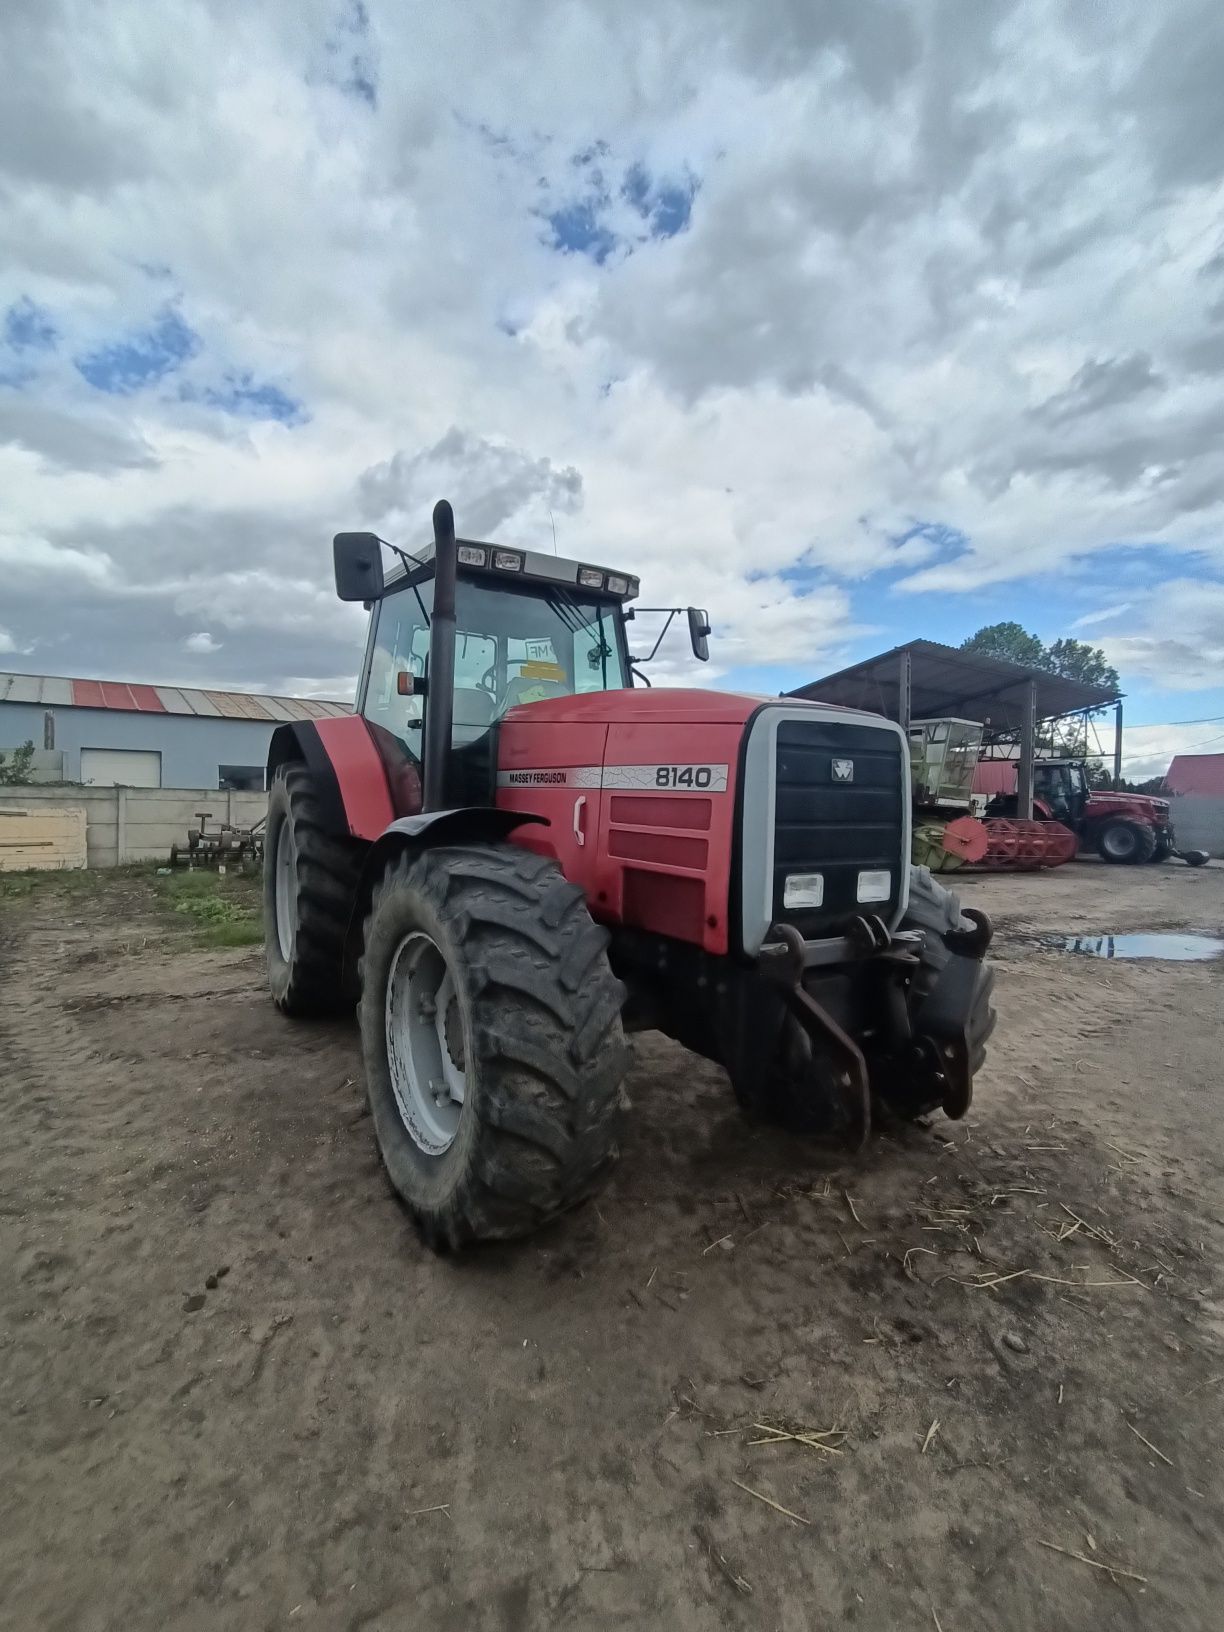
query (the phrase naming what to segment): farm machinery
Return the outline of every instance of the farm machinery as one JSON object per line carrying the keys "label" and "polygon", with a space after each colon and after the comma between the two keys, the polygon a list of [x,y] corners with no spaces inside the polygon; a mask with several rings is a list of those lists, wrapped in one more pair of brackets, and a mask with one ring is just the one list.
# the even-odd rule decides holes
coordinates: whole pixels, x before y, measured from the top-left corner
{"label": "farm machinery", "polygon": [[[1078,848],[1095,850],[1108,864],[1123,865],[1165,861],[1175,857],[1194,867],[1207,862],[1207,851],[1181,849],[1176,846],[1169,801],[1152,796],[1108,791],[1091,787],[1083,758],[1067,757],[1036,761],[1034,768],[1034,815],[1047,827],[1061,826],[1073,834]],[[1017,805],[1015,762],[1009,761],[982,761],[975,772],[975,792],[990,795],[986,808],[987,826],[995,819],[1012,819]]]}
{"label": "farm machinery", "polygon": [[[642,685],[628,643],[638,582],[628,573],[456,536],[449,504],[434,508],[432,543],[388,563],[374,534],[338,534],[333,544],[337,594],[372,614],[354,715],[281,725],[270,743],[264,890],[267,969],[273,1000],[286,1015],[304,1019],[357,1007],[373,1130],[391,1183],[435,1249],[528,1233],[598,1190],[617,1158],[628,1031],[655,1027],[723,1066],[747,1115],[862,1146],[876,1116],[964,1115],[994,1021],[989,923],[910,862],[908,743],[888,719],[805,702]],[[706,615],[687,608],[694,657],[708,656]]]}
{"label": "farm machinery", "polygon": [[974,807],[986,804],[975,791],[980,768],[983,727],[979,722],[950,718],[914,721],[910,728],[911,781],[915,811],[913,860],[943,873],[967,865],[994,870],[1028,871],[1056,867],[1074,859],[1077,851],[1076,835],[1054,820],[1017,820],[1014,797],[1010,813],[997,811],[980,820]]}

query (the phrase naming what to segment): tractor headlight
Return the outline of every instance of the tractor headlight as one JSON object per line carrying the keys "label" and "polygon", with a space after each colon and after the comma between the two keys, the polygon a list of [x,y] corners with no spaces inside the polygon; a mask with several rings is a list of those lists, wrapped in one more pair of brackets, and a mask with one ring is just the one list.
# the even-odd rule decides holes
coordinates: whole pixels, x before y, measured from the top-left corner
{"label": "tractor headlight", "polygon": [[577,573],[578,584],[582,587],[598,590],[604,588],[604,574],[599,570],[580,566]]}
{"label": "tractor headlight", "polygon": [[814,909],[822,906],[824,893],[824,877],[822,873],[788,874],[784,883],[783,904],[785,908],[791,910]]}
{"label": "tractor headlight", "polygon": [[485,567],[487,563],[487,551],[482,546],[466,545],[459,545],[457,549],[457,559],[459,564],[471,567]]}
{"label": "tractor headlight", "polygon": [[614,575],[609,575],[607,579],[607,588],[613,595],[624,596],[628,594],[629,586],[629,579]]}
{"label": "tractor headlight", "polygon": [[889,900],[892,888],[891,872],[885,870],[860,871],[857,881],[857,900],[860,904],[884,902]]}
{"label": "tractor headlight", "polygon": [[510,571],[519,571],[523,570],[524,558],[520,553],[514,551],[499,549],[495,549],[493,553],[493,565],[496,569]]}

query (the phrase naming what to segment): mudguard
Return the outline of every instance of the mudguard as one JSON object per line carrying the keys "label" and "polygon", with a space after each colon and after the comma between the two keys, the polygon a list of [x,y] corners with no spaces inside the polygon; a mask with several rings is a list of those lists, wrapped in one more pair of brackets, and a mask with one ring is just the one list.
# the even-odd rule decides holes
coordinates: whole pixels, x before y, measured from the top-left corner
{"label": "mudguard", "polygon": [[449,810],[422,812],[392,820],[369,849],[362,864],[345,941],[344,965],[347,977],[350,971],[355,978],[357,963],[361,955],[363,925],[374,887],[389,854],[408,845],[421,847],[462,842],[497,842],[505,839],[519,826],[530,823],[548,824],[547,818],[532,813],[488,807],[459,807]]}

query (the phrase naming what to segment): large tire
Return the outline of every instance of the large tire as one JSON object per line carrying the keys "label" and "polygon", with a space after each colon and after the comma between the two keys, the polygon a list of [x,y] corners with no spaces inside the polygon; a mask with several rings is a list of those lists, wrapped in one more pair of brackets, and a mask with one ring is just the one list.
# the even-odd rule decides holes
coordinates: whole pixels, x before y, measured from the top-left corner
{"label": "large tire", "polygon": [[310,771],[295,761],[277,773],[270,791],[265,832],[263,880],[265,943],[269,987],[277,1008],[290,1017],[303,1018],[352,1012],[357,1000],[355,981],[345,978],[344,959],[345,942],[356,896],[363,847],[328,831]]}
{"label": "large tire", "polygon": [[[936,985],[949,960],[956,955],[948,945],[948,936],[974,930],[974,922],[962,914],[958,896],[935,880],[926,868],[911,868],[909,907],[900,929],[921,934],[923,939],[918,968],[910,981],[906,1005],[912,1017]],[[998,1021],[992,1000],[995,977],[994,967],[984,960],[978,967],[976,986],[966,1032],[971,1076],[975,1077],[985,1063],[988,1041]],[[941,1107],[941,1098],[924,1085],[921,1079],[907,1081],[904,1073],[892,1078],[887,1102],[890,1112],[906,1120],[931,1113]]]}
{"label": "large tire", "polygon": [[1142,864],[1151,860],[1157,846],[1157,837],[1155,829],[1143,823],[1120,818],[1103,823],[1096,837],[1096,847],[1101,858],[1108,863],[1116,865]]}
{"label": "large tire", "polygon": [[377,1141],[391,1183],[436,1251],[528,1234],[593,1194],[606,1180],[617,1157],[623,1079],[629,1056],[620,1024],[624,990],[607,961],[608,934],[591,920],[582,891],[566,881],[551,861],[507,844],[446,847],[394,857],[376,889],[365,935],[360,1016],[367,1089]]}

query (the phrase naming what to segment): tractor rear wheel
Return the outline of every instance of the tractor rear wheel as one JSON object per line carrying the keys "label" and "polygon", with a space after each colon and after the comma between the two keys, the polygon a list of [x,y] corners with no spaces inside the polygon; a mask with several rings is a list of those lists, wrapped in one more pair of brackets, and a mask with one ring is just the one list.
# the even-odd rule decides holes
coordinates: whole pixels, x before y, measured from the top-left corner
{"label": "tractor rear wheel", "polygon": [[376,891],[366,924],[360,1015],[366,1082],[376,1137],[389,1179],[435,1251],[475,1241],[523,1236],[590,1196],[604,1183],[617,1158],[622,1083],[628,1061],[620,1017],[624,991],[608,965],[608,933],[591,921],[582,891],[566,881],[552,862],[512,845],[469,845],[400,854],[390,862]]}
{"label": "tractor rear wheel", "polygon": [[1157,837],[1155,829],[1143,823],[1125,819],[1118,819],[1104,823],[1097,836],[1096,845],[1100,856],[1106,862],[1117,865],[1140,864],[1151,860],[1157,846]]}
{"label": "tractor rear wheel", "polygon": [[344,977],[344,947],[358,883],[361,847],[328,831],[312,776],[305,766],[295,761],[278,772],[270,790],[264,842],[263,895],[266,956],[270,991],[279,1010],[294,1018],[351,1012],[356,1003],[356,990]]}

